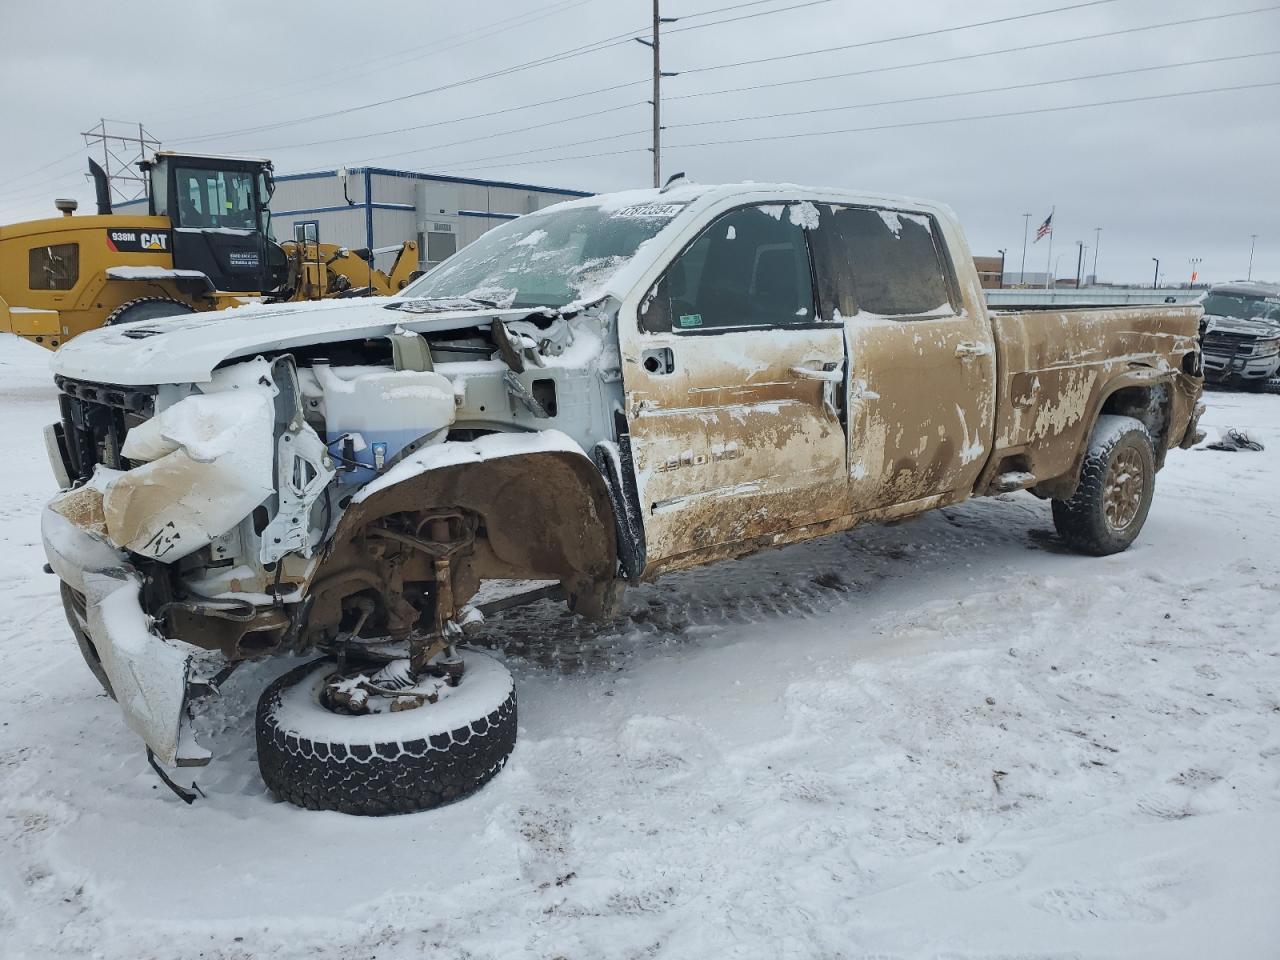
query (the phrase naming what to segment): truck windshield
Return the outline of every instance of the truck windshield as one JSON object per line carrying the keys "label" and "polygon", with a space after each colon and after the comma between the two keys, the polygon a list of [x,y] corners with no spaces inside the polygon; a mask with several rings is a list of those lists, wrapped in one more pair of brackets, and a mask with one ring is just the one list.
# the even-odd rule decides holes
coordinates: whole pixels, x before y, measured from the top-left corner
{"label": "truck windshield", "polygon": [[524,216],[498,227],[438,265],[401,293],[404,298],[433,299],[464,299],[517,308],[560,307],[599,296],[608,280],[633,257],[642,243],[658,234],[687,204],[654,202],[621,207],[579,206]]}
{"label": "truck windshield", "polygon": [[1254,319],[1280,322],[1280,300],[1221,293],[1209,293],[1202,304],[1205,313],[1210,315],[1242,319]]}
{"label": "truck windshield", "polygon": [[248,172],[180,167],[175,171],[176,203],[179,226],[195,228],[227,228],[253,231],[258,229],[254,199],[256,188],[254,173]]}

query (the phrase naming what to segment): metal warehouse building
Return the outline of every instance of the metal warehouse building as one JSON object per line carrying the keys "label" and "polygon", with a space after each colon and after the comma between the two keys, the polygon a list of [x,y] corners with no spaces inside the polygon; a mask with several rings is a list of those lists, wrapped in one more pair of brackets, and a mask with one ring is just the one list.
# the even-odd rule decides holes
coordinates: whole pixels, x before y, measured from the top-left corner
{"label": "metal warehouse building", "polygon": [[[322,242],[375,249],[417,240],[423,269],[432,266],[502,222],[565,200],[591,195],[581,191],[362,166],[348,170],[280,175],[271,204],[273,229],[277,239],[291,239],[312,224]],[[379,266],[387,265],[380,256]]]}

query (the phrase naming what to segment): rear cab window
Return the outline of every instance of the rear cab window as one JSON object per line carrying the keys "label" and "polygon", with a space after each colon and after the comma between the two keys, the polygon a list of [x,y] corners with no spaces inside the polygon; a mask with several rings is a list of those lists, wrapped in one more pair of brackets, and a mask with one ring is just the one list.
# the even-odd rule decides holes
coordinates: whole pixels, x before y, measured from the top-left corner
{"label": "rear cab window", "polygon": [[821,205],[819,227],[813,233],[819,290],[824,317],[852,318],[858,314],[904,320],[956,316],[958,296],[935,218],[923,213],[866,206]]}

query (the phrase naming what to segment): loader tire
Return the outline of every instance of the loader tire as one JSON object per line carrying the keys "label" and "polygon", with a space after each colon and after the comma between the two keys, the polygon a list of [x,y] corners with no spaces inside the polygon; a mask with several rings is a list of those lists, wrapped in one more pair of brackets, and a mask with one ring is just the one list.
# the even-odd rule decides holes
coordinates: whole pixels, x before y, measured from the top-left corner
{"label": "loader tire", "polygon": [[517,718],[515,688],[507,668],[478,651],[463,650],[466,669],[461,683],[437,704],[426,704],[403,712],[354,716],[330,712],[318,699],[335,661],[327,657],[288,671],[269,686],[258,702],[256,725],[259,769],[267,786],[279,798],[304,808],[360,815],[387,815],[422,811],[454,802],[477,791],[501,770],[515,745]]}
{"label": "loader tire", "polygon": [[106,317],[103,325],[111,326],[145,320],[161,319],[196,312],[187,304],[169,297],[145,297],[129,301],[119,306]]}
{"label": "loader tire", "polygon": [[1056,530],[1069,547],[1079,552],[1097,556],[1111,555],[1127,549],[1137,538],[1145,522],[1152,501],[1156,469],[1153,444],[1145,425],[1134,417],[1101,415],[1093,430],[1082,468],[1079,486],[1071,499],[1052,501],[1052,513]]}

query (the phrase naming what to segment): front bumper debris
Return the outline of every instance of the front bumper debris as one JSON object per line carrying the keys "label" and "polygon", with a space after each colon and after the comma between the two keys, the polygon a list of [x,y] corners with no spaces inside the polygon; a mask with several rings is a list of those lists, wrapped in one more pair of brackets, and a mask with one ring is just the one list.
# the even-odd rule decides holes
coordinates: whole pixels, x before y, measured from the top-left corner
{"label": "front bumper debris", "polygon": [[207,690],[209,681],[225,663],[223,656],[162,635],[141,604],[142,576],[125,560],[125,555],[94,534],[84,530],[55,510],[59,497],[42,514],[42,534],[48,560],[53,572],[84,599],[82,624],[100,660],[128,726],[140,735],[159,761],[171,766],[203,765],[210,760],[210,752],[196,743],[186,725],[189,695],[194,685]]}

